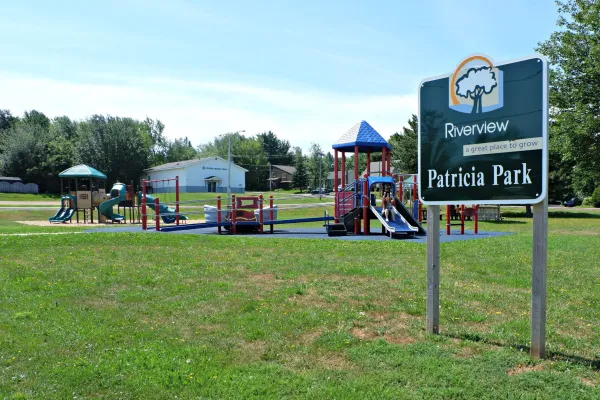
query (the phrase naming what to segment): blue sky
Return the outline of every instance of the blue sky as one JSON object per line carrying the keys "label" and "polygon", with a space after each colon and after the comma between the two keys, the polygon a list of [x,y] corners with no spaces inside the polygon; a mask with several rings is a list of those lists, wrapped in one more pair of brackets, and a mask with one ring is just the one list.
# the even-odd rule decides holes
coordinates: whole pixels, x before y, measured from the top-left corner
{"label": "blue sky", "polygon": [[169,138],[187,136],[195,144],[205,143],[218,134],[245,129],[247,135],[269,130],[306,150],[315,141],[325,149],[355,123],[365,119],[386,138],[400,129],[417,109],[417,84],[424,78],[451,72],[461,60],[471,53],[483,53],[498,61],[531,55],[537,43],[548,38],[555,29],[557,15],[554,2],[547,0],[489,2],[429,0],[415,1],[241,1],[125,0],[117,1],[7,2],[0,17],[3,57],[0,66],[0,108],[8,108],[18,115],[29,109],[38,109],[51,117],[65,115],[78,119],[97,113],[142,118],[148,116],[164,121]]}

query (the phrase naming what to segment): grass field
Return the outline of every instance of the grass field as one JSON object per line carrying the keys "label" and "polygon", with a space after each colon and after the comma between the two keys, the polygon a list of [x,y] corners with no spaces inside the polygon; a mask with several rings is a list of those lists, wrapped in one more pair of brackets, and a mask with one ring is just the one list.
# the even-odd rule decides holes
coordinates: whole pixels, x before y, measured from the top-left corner
{"label": "grass field", "polygon": [[[247,237],[102,233],[52,236],[0,236],[0,398],[61,399],[65,398],[150,399],[176,398],[341,398],[379,399],[420,398],[582,398],[597,399],[600,395],[600,316],[597,311],[600,304],[600,212],[553,212],[549,221],[547,360],[533,361],[528,357],[531,259],[531,222],[515,210],[512,218],[496,223],[481,223],[481,230],[511,231],[516,234],[498,238],[441,244],[441,336],[429,336],[424,333],[425,291],[425,246],[401,241],[349,242],[322,240],[252,239]],[[0,212],[0,233],[33,228],[17,225]],[[12,219],[42,218],[47,211],[26,211],[17,216]]]}

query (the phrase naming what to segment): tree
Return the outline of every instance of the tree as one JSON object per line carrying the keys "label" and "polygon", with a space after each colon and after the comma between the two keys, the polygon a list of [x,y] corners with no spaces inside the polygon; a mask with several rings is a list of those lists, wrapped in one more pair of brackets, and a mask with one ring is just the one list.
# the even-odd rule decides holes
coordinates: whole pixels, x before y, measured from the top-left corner
{"label": "tree", "polygon": [[294,154],[290,151],[291,145],[287,140],[280,140],[273,132],[269,131],[257,135],[257,139],[261,142],[264,151],[267,156],[269,164],[292,165],[294,161]]}
{"label": "tree", "polygon": [[59,187],[58,173],[72,162],[74,155],[73,147],[62,137],[52,137],[51,133],[42,124],[30,123],[20,123],[12,129],[6,137],[5,148],[0,158],[0,173],[9,176],[21,177],[25,182],[37,183],[41,192],[51,191],[57,191]]}
{"label": "tree", "polygon": [[456,81],[456,94],[459,96],[472,99],[473,103],[472,113],[482,113],[482,96],[485,94],[490,94],[497,85],[497,79],[491,67],[484,66],[477,68],[471,68]]}
{"label": "tree", "polygon": [[296,148],[295,157],[295,171],[292,177],[292,187],[298,188],[302,192],[304,188],[308,185],[308,175],[305,163],[305,158],[302,153],[301,149]]}
{"label": "tree", "polygon": [[[143,122],[150,141],[150,147],[151,157],[149,161],[150,166],[155,166],[163,164],[171,161],[167,161],[169,157],[168,153],[170,149],[175,143],[169,143],[163,134],[165,126],[160,120],[154,120],[148,117]],[[181,159],[177,159],[173,161],[181,161]],[[177,156],[171,157],[172,158],[178,158]],[[178,147],[175,151],[179,151]]]}
{"label": "tree", "polygon": [[[197,158],[198,154],[196,149],[192,145],[192,144],[187,137],[182,139],[180,138],[174,140],[173,142],[167,143],[166,159],[164,160],[167,162],[173,162],[189,160]],[[156,158],[156,154],[152,156]]]}
{"label": "tree", "polygon": [[550,170],[572,168],[571,176],[574,191],[581,197],[590,195],[595,187],[600,185],[600,117],[600,74],[600,3],[596,0],[568,0],[557,2],[559,17],[557,22],[558,28],[547,41],[538,44],[537,51],[547,56],[552,66],[550,70],[550,129],[549,133],[550,147],[558,154],[550,158]]}
{"label": "tree", "polygon": [[78,156],[81,162],[90,165],[106,174],[110,183],[118,180],[122,182],[137,181],[142,174],[144,169],[149,168],[151,140],[148,136],[146,126],[140,122],[129,118],[96,115],[78,124],[78,133],[81,139],[78,144]]}
{"label": "tree", "polygon": [[310,186],[314,188],[320,188],[326,177],[329,170],[327,163],[321,148],[319,144],[312,143],[310,149],[310,155],[308,159],[307,165],[308,173],[308,178]]}
{"label": "tree", "polygon": [[416,173],[418,169],[418,121],[417,116],[413,114],[408,121],[408,127],[404,126],[402,134],[394,133],[389,140],[389,142],[392,147],[392,165],[396,173]]}
{"label": "tree", "polygon": [[3,152],[6,139],[11,130],[15,125],[18,121],[18,118],[12,116],[10,110],[4,109],[0,109],[0,154]]}
{"label": "tree", "polygon": [[24,116],[22,120],[23,123],[33,125],[39,125],[42,129],[47,130],[49,129],[51,122],[49,118],[43,113],[36,110],[29,111],[25,111]]}

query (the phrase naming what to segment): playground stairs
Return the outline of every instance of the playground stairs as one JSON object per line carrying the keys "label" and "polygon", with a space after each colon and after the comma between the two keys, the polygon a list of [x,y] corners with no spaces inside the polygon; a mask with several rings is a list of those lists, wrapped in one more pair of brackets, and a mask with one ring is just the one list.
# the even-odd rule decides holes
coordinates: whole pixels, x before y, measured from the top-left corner
{"label": "playground stairs", "polygon": [[362,208],[353,208],[350,212],[346,213],[342,218],[343,218],[343,226],[344,224],[346,230],[352,232],[354,232],[355,223],[355,219],[358,218],[362,218]]}
{"label": "playground stairs", "polygon": [[328,236],[345,236],[347,235],[347,231],[345,225],[342,223],[333,223],[328,225],[327,232]]}

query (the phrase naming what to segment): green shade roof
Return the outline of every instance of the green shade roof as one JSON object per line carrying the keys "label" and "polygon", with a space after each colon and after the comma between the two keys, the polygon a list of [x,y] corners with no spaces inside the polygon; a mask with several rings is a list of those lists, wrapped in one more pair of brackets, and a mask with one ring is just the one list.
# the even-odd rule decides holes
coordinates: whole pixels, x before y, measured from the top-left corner
{"label": "green shade roof", "polygon": [[65,178],[94,178],[107,180],[107,176],[101,172],[92,167],[83,164],[79,164],[81,165],[74,166],[60,173],[58,177]]}

